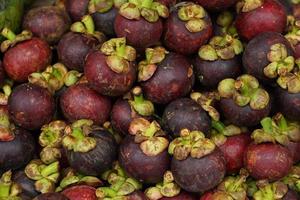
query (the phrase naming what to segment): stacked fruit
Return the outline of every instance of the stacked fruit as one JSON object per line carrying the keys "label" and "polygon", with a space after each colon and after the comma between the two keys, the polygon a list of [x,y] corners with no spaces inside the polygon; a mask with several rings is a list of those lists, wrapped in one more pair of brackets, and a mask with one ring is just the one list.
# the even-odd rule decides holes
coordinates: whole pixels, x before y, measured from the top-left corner
{"label": "stacked fruit", "polygon": [[[17,34],[7,25],[0,32],[6,40],[1,43],[0,84],[0,200],[219,200],[300,200],[300,5],[297,1],[259,0],[197,0],[191,1],[161,0],[59,0],[55,5],[37,6],[28,10],[23,17],[23,31]],[[8,5],[4,0],[4,9]]]}

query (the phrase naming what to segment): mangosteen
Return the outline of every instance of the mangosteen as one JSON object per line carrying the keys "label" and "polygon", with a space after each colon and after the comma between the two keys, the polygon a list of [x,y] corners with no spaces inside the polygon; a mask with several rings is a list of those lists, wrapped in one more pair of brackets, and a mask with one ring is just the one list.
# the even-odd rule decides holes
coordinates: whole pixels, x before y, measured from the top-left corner
{"label": "mangosteen", "polygon": [[36,36],[47,41],[50,44],[54,44],[58,42],[59,40],[63,35],[70,28],[71,22],[71,21],[67,13],[64,9],[54,6],[41,6],[43,7],[39,7],[31,9],[25,14],[23,22],[23,29],[29,30]]}
{"label": "mangosteen", "polygon": [[176,196],[172,197],[164,197],[159,200],[197,200],[197,198],[193,195],[189,193],[185,192],[182,192]]}
{"label": "mangosteen", "polygon": [[20,194],[21,198],[25,199],[26,200],[30,200],[39,195],[39,193],[35,188],[35,181],[28,178],[23,170],[21,170],[13,173],[13,181],[21,188],[21,192]]}
{"label": "mangosteen", "polygon": [[96,193],[95,194],[96,189],[93,187],[85,185],[80,185],[78,186],[72,186],[68,188],[61,192],[64,195],[71,200],[80,200],[84,199],[93,200],[97,200]]}
{"label": "mangosteen", "polygon": [[229,174],[235,173],[239,171],[243,166],[243,164],[244,154],[246,150],[248,145],[250,144],[251,140],[250,134],[248,133],[247,129],[238,127],[233,125],[229,125],[227,126],[221,122],[219,121],[214,121],[213,119],[212,123],[212,127],[213,129],[211,133],[211,138],[214,142],[220,149],[224,155],[224,156],[226,160],[226,172]]}
{"label": "mangosteen", "polygon": [[240,75],[237,79],[228,78],[221,81],[218,86],[218,90],[221,98],[219,103],[221,112],[229,122],[235,125],[240,126],[254,126],[258,124],[265,117],[270,113],[271,107],[271,102],[270,97],[267,91],[262,88],[256,78],[248,74]]}
{"label": "mangosteen", "polygon": [[234,5],[235,5],[238,0],[225,0],[221,1],[217,0],[194,0],[194,2],[195,2],[202,6],[206,9],[213,11],[217,11],[224,10]]}
{"label": "mangosteen", "polygon": [[157,0],[157,2],[161,2],[159,3],[163,4],[169,8],[171,8],[176,4],[177,0]]}
{"label": "mangosteen", "polygon": [[189,192],[200,192],[202,193],[212,189],[222,182],[226,172],[226,161],[224,156],[222,153],[211,140],[207,139],[202,132],[198,131],[190,131],[187,129],[183,129],[180,134],[180,136],[172,141],[169,146],[169,153],[173,155],[171,166],[171,170],[173,174],[175,182],[183,189]]}
{"label": "mangosteen", "polygon": [[269,31],[281,33],[285,31],[287,23],[287,14],[284,7],[281,3],[276,0],[260,0],[256,1],[246,0],[245,1],[241,1],[237,4],[237,8],[239,13],[237,16],[235,24],[239,35],[242,39],[249,41],[256,36],[264,32],[269,32]]}
{"label": "mangosteen", "polygon": [[1,109],[0,112],[0,148],[2,149],[0,153],[0,173],[4,172],[8,170],[15,170],[24,167],[33,157],[35,153],[35,142],[33,136],[27,131],[23,129],[16,127],[10,123],[9,118],[7,112]]}
{"label": "mangosteen", "polygon": [[137,86],[137,87],[133,88],[131,92],[123,97],[122,99],[118,99],[114,105],[113,106],[111,113],[111,120],[112,126],[116,131],[125,135],[129,133],[128,132],[130,124],[134,118],[141,117],[145,117],[151,119],[151,117],[154,113],[154,106],[152,102],[148,100],[143,97],[142,90],[141,88]]}
{"label": "mangosteen", "polygon": [[15,81],[20,82],[26,82],[28,77],[31,73],[44,70],[50,63],[52,58],[52,53],[50,47],[47,42],[42,39],[36,37],[32,37],[31,33],[27,31],[23,31],[20,35],[15,35],[11,30],[4,28],[2,31],[2,35],[9,39],[5,41],[1,44],[1,50],[4,54],[3,61],[3,66],[8,76]]}
{"label": "mangosteen", "polygon": [[264,83],[273,84],[273,86],[277,77],[283,74],[292,70],[294,66],[295,60],[293,57],[294,53],[293,49],[289,42],[285,37],[278,33],[274,32],[267,32],[260,34],[251,40],[246,47],[243,56],[243,66],[246,72]]}
{"label": "mangosteen", "polygon": [[88,9],[88,7],[90,0],[65,0],[65,7],[68,13],[72,20],[73,21],[80,21],[83,16],[87,13]]}
{"label": "mangosteen", "polygon": [[226,34],[233,36],[231,37],[237,38],[238,36],[236,28],[234,24],[235,14],[236,13],[227,10],[222,12],[215,18],[217,19],[213,20],[213,27],[214,35],[221,35],[219,36],[228,35]]}
{"label": "mangosteen", "polygon": [[5,78],[6,74],[5,76],[5,71],[3,65],[3,64],[0,60],[0,84],[2,84],[4,82]]}
{"label": "mangosteen", "polygon": [[58,193],[54,193],[54,192],[52,193],[48,193],[42,194],[34,198],[33,200],[68,200],[70,199],[65,196],[65,195]]}
{"label": "mangosteen", "polygon": [[50,93],[46,89],[36,85],[30,83],[26,83],[15,87],[8,100],[8,110],[11,118],[13,122],[17,125],[26,129],[32,130],[36,130],[40,128],[45,124],[51,121],[55,111],[55,103],[53,98]]}
{"label": "mangosteen", "polygon": [[283,198],[283,200],[299,200],[300,198],[299,194],[296,192],[292,190],[288,190],[288,191]]}
{"label": "mangosteen", "polygon": [[209,116],[201,106],[191,99],[187,98],[181,98],[174,101],[167,105],[164,111],[162,119],[164,127],[167,130],[175,137],[179,136],[182,129],[186,128],[192,131],[197,131],[197,130],[201,131],[205,134],[208,135],[210,131],[211,124],[211,120]]}
{"label": "mangosteen", "polygon": [[34,159],[36,160],[32,160],[25,168],[24,171],[27,177],[32,180],[34,181],[34,187],[37,192],[43,193],[47,193],[54,192],[56,188],[56,183],[58,182],[60,175],[60,169],[59,162],[57,161],[50,164],[46,164],[41,161],[42,160]]}
{"label": "mangosteen", "polygon": [[184,2],[175,5],[173,10],[171,11],[170,15],[166,21],[164,28],[163,42],[169,50],[182,54],[191,54],[196,53],[200,46],[201,46],[207,42],[213,34],[213,29],[211,20],[209,16],[202,6],[189,2]]}
{"label": "mangosteen", "polygon": [[82,72],[83,70],[86,56],[104,41],[105,37],[103,34],[94,30],[94,23],[92,17],[88,15],[84,15],[81,21],[75,22],[71,27],[71,32],[69,32],[62,37],[59,42],[57,48],[58,57],[61,62],[66,65],[67,69],[76,70]]}
{"label": "mangosteen", "polygon": [[62,143],[70,166],[83,175],[96,176],[102,173],[107,170],[111,167],[113,162],[116,158],[117,152],[117,148],[115,140],[113,136],[109,132],[105,130],[100,127],[93,126],[93,121],[84,119],[73,122],[73,124],[66,128],[66,136],[63,138]]}
{"label": "mangosteen", "polygon": [[138,79],[147,98],[154,103],[161,104],[165,104],[171,101],[184,96],[188,94],[192,88],[194,82],[194,78],[193,69],[188,59],[184,56],[176,53],[168,52],[162,47],[158,47],[154,48],[147,48],[145,53],[147,58],[139,63],[139,68]]}
{"label": "mangosteen", "polygon": [[285,36],[286,38],[291,44],[294,47],[295,55],[294,55],[296,59],[300,58],[300,39],[297,33],[300,29],[299,19],[295,19],[295,17],[291,16],[289,16],[288,21],[289,23],[288,28],[288,32]]}
{"label": "mangosteen", "polygon": [[137,200],[147,200],[146,196],[139,190],[142,188],[142,184],[140,183],[136,180],[127,176],[125,171],[120,166],[118,162],[117,162],[113,164],[113,168],[104,173],[102,176],[103,179],[108,182],[109,185],[105,187],[99,187],[96,191],[96,196],[100,199],[116,199]]}
{"label": "mangosteen", "polygon": [[[0,198],[4,200],[9,199],[21,199],[20,193],[21,193],[21,189],[22,188],[18,187],[18,184],[12,181],[12,171],[8,171],[4,173],[3,173],[0,179]],[[23,200],[23,197],[22,199]]]}
{"label": "mangosteen", "polygon": [[154,2],[153,0],[145,0],[141,1],[132,1],[125,3],[120,7],[119,12],[115,18],[114,24],[114,28],[115,32],[118,37],[126,37],[129,44],[142,51],[146,48],[152,46],[156,44],[160,41],[161,36],[163,32],[163,27],[162,18],[168,18],[169,14],[168,8],[164,5],[158,2]]}
{"label": "mangosteen", "polygon": [[92,52],[87,56],[84,68],[84,73],[91,87],[101,94],[109,96],[119,96],[124,94],[130,90],[134,83],[136,78],[136,68],[135,64],[136,52],[134,48],[130,46],[126,45],[126,38],[114,38],[104,43],[101,48],[101,51],[96,51]]}
{"label": "mangosteen", "polygon": [[85,84],[78,84],[70,87],[64,91],[60,98],[60,107],[65,117],[68,121],[73,122],[80,119],[88,119],[93,120],[94,124],[101,125],[108,119],[110,113],[111,107],[111,102],[109,98],[98,93],[92,89],[91,89],[89,85]]}
{"label": "mangosteen", "polygon": [[270,183],[269,182],[265,180],[261,180],[256,183],[258,190],[253,194],[253,198],[256,200],[265,200],[280,199],[284,199],[284,196],[288,193],[288,189],[287,185],[280,181],[278,181]]}
{"label": "mangosteen", "polygon": [[238,40],[229,35],[223,36],[215,36],[210,40],[209,44],[201,46],[199,50],[198,55],[194,60],[193,64],[195,71],[196,76],[202,85],[209,88],[216,88],[219,82],[226,78],[236,78],[241,73],[242,65],[240,58],[238,55],[242,53],[243,49],[242,43]]}
{"label": "mangosteen", "polygon": [[168,154],[167,149],[169,143],[166,138],[165,133],[161,130],[160,126],[156,121],[150,122],[143,118],[135,118],[131,123],[129,128],[129,132],[131,135],[126,136],[121,143],[119,150],[119,161],[121,166],[126,172],[130,176],[134,178],[143,183],[150,184],[157,183],[161,181],[164,173],[169,168],[169,164],[170,158]]}

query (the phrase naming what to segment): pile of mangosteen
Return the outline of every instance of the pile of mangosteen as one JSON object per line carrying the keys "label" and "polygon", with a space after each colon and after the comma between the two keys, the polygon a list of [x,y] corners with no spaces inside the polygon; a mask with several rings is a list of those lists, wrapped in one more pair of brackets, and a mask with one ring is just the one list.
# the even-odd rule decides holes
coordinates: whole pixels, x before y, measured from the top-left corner
{"label": "pile of mangosteen", "polygon": [[[300,0],[189,0],[185,1],[167,0],[60,0],[56,2],[40,0],[25,9],[20,32],[14,32],[8,26],[1,29],[0,84],[0,200],[300,200]],[[6,0],[3,5],[7,6],[13,0]]]}

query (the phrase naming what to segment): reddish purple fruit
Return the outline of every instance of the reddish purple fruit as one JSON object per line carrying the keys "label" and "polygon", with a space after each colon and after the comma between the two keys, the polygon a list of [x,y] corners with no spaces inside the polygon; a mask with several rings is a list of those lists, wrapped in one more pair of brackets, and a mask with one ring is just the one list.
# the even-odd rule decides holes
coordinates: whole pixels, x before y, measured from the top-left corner
{"label": "reddish purple fruit", "polygon": [[70,199],[65,196],[65,195],[58,193],[44,193],[46,194],[42,194],[34,198],[33,200],[68,200]]}
{"label": "reddish purple fruit", "polygon": [[101,125],[108,119],[110,113],[111,107],[111,103],[108,97],[103,96],[92,89],[86,84],[77,84],[79,85],[74,85],[70,87],[64,91],[60,98],[60,106],[62,110],[63,114],[68,120],[68,121],[73,122],[80,119],[88,119],[93,120],[94,124]]}
{"label": "reddish purple fruit", "polygon": [[76,33],[70,32],[66,34],[65,34],[60,40],[57,47],[57,51],[59,59],[68,69],[75,70],[82,72],[84,67],[85,59],[88,53],[95,49],[98,44],[99,46],[99,43],[97,39],[92,36]]}
{"label": "reddish purple fruit", "polygon": [[[174,7],[175,9],[170,14],[170,15],[166,21],[164,28],[164,34],[163,39],[164,43],[169,50],[182,54],[186,55],[195,53],[198,51],[199,47],[206,43],[209,40],[213,33],[212,23],[210,18],[204,9],[200,6],[195,4],[189,3],[181,3]],[[198,17],[194,19],[193,12],[195,16],[197,12],[202,13]],[[191,12],[191,15],[189,16],[185,13],[188,13]]]}
{"label": "reddish purple fruit", "polygon": [[289,189],[287,193],[285,195],[282,200],[299,200],[300,198],[299,194],[298,193],[294,191]]}
{"label": "reddish purple fruit", "polygon": [[45,124],[49,123],[54,115],[55,109],[55,103],[54,99],[48,91],[48,90],[39,86],[28,83],[16,86],[8,100],[8,110],[11,118],[14,123],[23,128],[31,130],[36,130],[40,128]]}
{"label": "reddish purple fruit", "polygon": [[300,149],[300,142],[294,142],[290,141],[285,145],[286,147],[290,152],[293,158],[294,163],[298,163],[300,160],[300,153],[299,155]]}
{"label": "reddish purple fruit", "polygon": [[221,0],[223,1],[217,0],[195,0],[193,1],[199,4],[205,8],[209,10],[216,11],[224,10],[234,5],[235,5],[235,3],[239,0]]}
{"label": "reddish purple fruit", "polygon": [[240,12],[236,19],[236,27],[240,37],[248,41],[260,34],[264,32],[268,32],[270,31],[274,32],[283,33],[285,30],[287,23],[287,16],[284,6],[276,0],[259,0],[261,1],[248,2],[249,5],[245,4],[240,6]]}
{"label": "reddish purple fruit", "polygon": [[62,190],[62,194],[66,196],[69,200],[97,200],[96,193],[96,189],[93,187],[85,185],[80,185],[78,186],[72,186],[68,188],[63,191]]}
{"label": "reddish purple fruit", "polygon": [[66,0],[65,2],[65,6],[68,13],[72,20],[73,21],[80,21],[83,16],[87,13],[88,8],[89,0]]}
{"label": "reddish purple fruit", "polygon": [[157,0],[157,2],[159,2],[165,5],[170,8],[176,4],[177,0]]}
{"label": "reddish purple fruit", "polygon": [[126,200],[148,200],[148,199],[142,191],[136,191],[132,193],[131,194],[126,196]]}
{"label": "reddish purple fruit", "polygon": [[266,143],[261,144],[253,144],[249,145],[245,153],[244,162],[246,168],[249,172],[252,177],[256,179],[267,179],[271,181],[278,180],[287,175],[292,166],[293,162],[292,156],[288,149],[278,144]]}
{"label": "reddish purple fruit", "polygon": [[194,196],[186,192],[181,192],[180,194],[174,197],[164,197],[159,200],[196,200],[198,199]]}
{"label": "reddish purple fruit", "polygon": [[165,108],[163,116],[163,122],[164,128],[174,135],[175,137],[180,135],[181,130],[186,128],[191,131],[198,130],[196,131],[201,131],[206,134],[209,134],[211,126],[211,120],[208,114],[204,111],[200,105],[191,99],[186,98],[182,98],[176,100],[172,102]]}
{"label": "reddish purple fruit", "polygon": [[2,62],[0,60],[0,83],[1,85],[4,81],[5,77],[5,70],[4,70]]}
{"label": "reddish purple fruit", "polygon": [[34,72],[42,71],[51,63],[52,53],[50,47],[44,40],[37,38],[34,38],[27,40],[17,44],[17,45],[8,49],[4,55],[3,61],[3,65],[6,72],[9,77],[14,80],[18,82],[23,82],[27,81],[29,75]]}
{"label": "reddish purple fruit", "polygon": [[128,135],[123,140],[120,146],[119,151],[119,159],[120,164],[129,175],[140,181],[144,183],[157,183],[161,181],[165,172],[169,168],[170,158],[166,150],[162,152],[155,156],[149,156],[144,153],[141,149],[139,144],[134,142],[134,137]]}
{"label": "reddish purple fruit", "polygon": [[23,29],[28,30],[29,30],[35,35],[47,41],[48,43],[53,44],[57,43],[64,33],[70,28],[71,22],[68,15],[65,10],[55,6],[42,6],[44,7],[40,7],[34,8],[28,11],[28,13],[24,16],[23,25]]}
{"label": "reddish purple fruit", "polygon": [[111,38],[116,36],[114,25],[115,19],[118,14],[118,9],[114,7],[109,10],[109,11],[101,13],[100,12],[96,12],[92,14],[93,19],[95,23],[95,29],[102,32],[103,33],[107,36]]}

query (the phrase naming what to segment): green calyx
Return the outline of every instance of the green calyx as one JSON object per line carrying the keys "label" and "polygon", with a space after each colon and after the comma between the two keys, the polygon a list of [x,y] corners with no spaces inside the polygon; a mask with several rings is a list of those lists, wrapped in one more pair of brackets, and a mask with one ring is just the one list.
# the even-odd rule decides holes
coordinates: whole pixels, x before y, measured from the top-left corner
{"label": "green calyx", "polygon": [[101,187],[96,190],[96,195],[99,199],[108,200],[127,200],[126,196],[142,188],[142,184],[140,183],[136,180],[127,176],[125,172],[120,166],[118,163],[115,163],[112,169],[106,172],[102,175],[102,178],[108,182],[110,186],[106,187]]}
{"label": "green calyx", "polygon": [[239,40],[235,38],[230,35],[227,34],[223,36],[216,36],[211,39],[209,43],[209,44],[201,46],[198,52],[198,56],[202,59],[208,61],[214,61],[219,59],[226,60],[234,58],[237,55],[241,54],[243,50],[243,46],[240,40]]}
{"label": "green calyx", "polygon": [[241,169],[240,171],[240,175],[236,176],[237,177],[231,176],[227,177],[218,187],[217,189],[224,192],[228,195],[234,200],[237,200],[246,199],[247,195],[247,185],[246,181],[249,174],[246,169]]}
{"label": "green calyx", "polygon": [[[286,74],[281,76],[277,79],[277,83],[281,88],[286,90],[290,93],[297,94],[295,93],[300,93],[300,71],[299,64],[297,64],[299,69],[294,69],[295,72],[286,73]],[[300,60],[299,61],[297,60],[296,62],[299,62]]]}
{"label": "green calyx", "polygon": [[148,100],[144,99],[142,92],[142,89],[139,87],[134,87],[132,91],[133,100],[130,100],[128,101],[131,106],[139,115],[144,116],[150,116],[154,114],[154,106],[152,102]]}
{"label": "green calyx", "polygon": [[296,122],[290,122],[286,120],[282,114],[278,113],[273,118],[267,117],[265,118],[261,121],[262,129],[255,129],[251,136],[257,144],[258,143],[262,143],[266,142],[279,143],[283,145],[288,145],[289,141],[296,142],[300,142],[300,124]]}
{"label": "green calyx", "polygon": [[289,173],[286,177],[284,177],[282,181],[286,184],[287,184],[289,188],[295,191],[300,192],[300,166],[298,165],[299,166],[295,165],[297,166],[293,166]]}
{"label": "green calyx", "polygon": [[254,10],[260,7],[264,4],[264,0],[243,0],[237,3],[237,11],[240,12],[249,12]]}
{"label": "green calyx", "polygon": [[72,86],[73,85],[74,85],[79,82],[81,77],[82,77],[83,74],[78,72],[79,71],[73,70],[69,71],[68,71],[64,78],[64,85],[66,85],[68,87]]}
{"label": "green calyx", "polygon": [[213,141],[207,138],[205,138],[205,136],[202,132],[198,131],[190,131],[187,129],[183,129],[180,133],[180,137],[176,138],[170,143],[169,148],[168,150],[169,154],[173,155],[177,160],[184,160],[188,158],[190,156],[193,158],[197,158],[199,159],[211,153],[215,150],[216,146]]}
{"label": "green calyx", "polygon": [[43,193],[55,192],[55,185],[58,181],[60,175],[59,170],[59,162],[55,162],[48,165],[44,164],[41,160],[33,160],[26,166],[24,171],[27,177],[35,181],[35,189],[40,192]]}
{"label": "green calyx", "polygon": [[140,147],[144,154],[148,156],[155,156],[166,150],[168,148],[169,142],[164,136],[165,136],[165,134],[161,129],[160,125],[155,121],[151,122],[151,123],[147,120],[143,118],[139,117],[141,118],[136,118],[130,123],[129,132],[130,134],[135,136],[135,142],[141,145],[140,146]]}
{"label": "green calyx", "polygon": [[164,197],[168,197],[170,198],[179,195],[181,188],[175,183],[173,175],[171,171],[166,171],[164,175],[163,182],[159,183],[154,186],[147,189],[146,188],[145,194],[149,199],[150,200],[158,200]]}
{"label": "green calyx", "polygon": [[121,5],[120,9],[119,10],[119,14],[128,19],[134,20],[138,20],[142,17],[147,21],[153,23],[158,21],[160,17],[165,18],[169,17],[169,11],[167,7],[165,5],[155,1],[151,0],[128,0],[128,2]]}
{"label": "green calyx", "polygon": [[217,121],[213,120],[212,123],[212,128],[213,128],[211,132],[211,140],[213,140],[216,145],[219,146],[223,145],[226,142],[227,138],[228,137],[241,134],[244,130],[241,128],[234,125],[229,125],[227,126],[220,121]]}
{"label": "green calyx", "polygon": [[117,73],[127,73],[130,69],[130,62],[134,61],[136,58],[136,50],[132,47],[128,45],[126,45],[126,38],[124,37],[122,38],[114,38],[104,42],[101,48],[101,52],[107,56],[106,59],[106,63],[110,68],[113,71]]}
{"label": "green calyx", "polygon": [[285,75],[293,70],[295,64],[295,60],[293,56],[288,56],[288,54],[287,49],[285,45],[280,43],[279,43],[272,45],[268,54],[267,53],[267,57],[270,62],[264,69],[264,75],[269,78],[276,78],[281,76],[285,76]]}
{"label": "green calyx", "polygon": [[58,120],[54,121],[53,121],[48,124],[44,125],[41,129],[41,132],[39,138],[39,144],[43,147],[47,147],[45,146],[52,147],[61,147],[61,145],[62,139],[64,135],[64,131],[67,126],[67,125],[64,121]]}
{"label": "green calyx", "polygon": [[6,52],[9,48],[14,46],[18,43],[28,40],[32,38],[32,33],[29,31],[25,30],[21,32],[21,33],[17,35],[13,33],[10,29],[6,28],[3,28],[1,33],[1,35],[8,39],[4,41],[1,44],[1,51],[2,53]]}
{"label": "green calyx", "polygon": [[222,35],[230,35],[235,38],[238,36],[237,31],[235,27],[233,21],[234,23],[234,17],[232,13],[228,11],[223,11],[218,15],[216,23],[221,27],[221,31]]}
{"label": "green calyx", "polygon": [[186,28],[189,32],[194,33],[199,32],[203,30],[207,27],[207,23],[205,20],[205,18],[207,14],[203,7],[197,4],[191,3],[184,3],[178,10],[178,18],[183,21],[185,22],[185,26]]}
{"label": "green calyx", "polygon": [[228,78],[221,81],[218,86],[218,91],[221,97],[224,98],[232,98],[236,104],[242,107],[248,105],[253,109],[255,110],[259,110],[263,109],[269,104],[270,100],[270,98],[268,92],[260,87],[258,80],[254,77],[250,75],[246,74],[240,76],[235,80],[231,78]]}
{"label": "green calyx", "polygon": [[297,45],[300,41],[300,21],[295,19],[295,17],[293,16],[288,16],[288,29],[289,29],[287,34],[285,36],[293,46]]}
{"label": "green calyx", "polygon": [[13,86],[13,81],[9,79],[5,79],[1,86],[0,87],[2,90],[2,92],[0,92],[0,105],[6,106],[8,103],[8,99],[11,93],[12,93],[12,89],[11,89]]}
{"label": "green calyx", "polygon": [[156,47],[154,48],[147,48],[145,52],[146,58],[145,60],[141,61],[138,65],[138,81],[146,81],[150,79],[154,74],[158,66],[156,65],[162,62],[165,58],[166,54],[170,53],[164,48],[162,47]]}
{"label": "green calyx", "polygon": [[0,200],[21,200],[21,196],[20,198],[19,195],[22,191],[22,188],[17,184],[13,182],[12,181],[12,172],[10,171],[6,171],[8,172],[3,173],[1,178],[0,181]]}
{"label": "green calyx", "polygon": [[76,172],[72,169],[67,169],[65,173],[65,175],[60,182],[59,187],[57,187],[55,191],[58,192],[59,192],[72,185],[86,185],[94,187],[98,187],[102,185],[103,184],[101,180],[99,178],[91,176],[86,176]]}
{"label": "green calyx", "polygon": [[96,140],[93,138],[88,136],[92,130],[93,120],[82,119],[81,120],[75,121],[71,126],[67,126],[65,130],[65,135],[63,138],[62,143],[63,147],[67,149],[67,150],[71,150],[75,152],[80,152],[82,153],[87,152],[95,148],[96,146]]}
{"label": "green calyx", "polygon": [[46,147],[42,149],[40,153],[40,159],[46,164],[50,164],[54,162],[59,161],[59,159],[60,159],[62,155],[60,154],[62,154],[60,149],[59,148],[51,147]]}
{"label": "green calyx", "polygon": [[115,139],[115,141],[118,143],[116,144],[120,144],[122,140],[122,136],[117,132],[113,130],[111,123],[112,122],[107,121],[103,124],[103,128],[107,130],[108,132],[112,134]]}
{"label": "green calyx", "polygon": [[10,123],[9,117],[8,113],[4,110],[0,109],[0,141],[5,142],[11,141],[15,138],[14,131],[14,125]]}
{"label": "green calyx", "polygon": [[190,97],[200,105],[209,115],[213,120],[218,121],[219,121],[220,117],[220,115],[218,111],[214,108],[212,104],[213,104],[215,100],[219,100],[219,96],[217,92],[202,93],[198,92],[195,92],[191,93]]}
{"label": "green calyx", "polygon": [[88,10],[90,14],[92,14],[96,12],[101,13],[105,13],[109,11],[114,7],[116,8],[120,8],[123,4],[128,2],[128,0],[91,0],[89,1]]}
{"label": "green calyx", "polygon": [[269,182],[264,180],[263,181],[259,181],[258,180],[257,185],[259,189],[258,191],[254,193],[253,198],[255,200],[279,200],[283,198],[288,191],[288,189],[287,185],[280,181],[275,182],[271,183],[267,183]]}
{"label": "green calyx", "polygon": [[100,42],[104,41],[105,37],[106,36],[102,33],[97,31],[95,31],[95,25],[93,19],[90,15],[86,15],[82,17],[81,21],[76,22],[71,25],[71,31],[76,33],[80,33],[93,36],[94,37]]}

